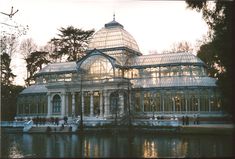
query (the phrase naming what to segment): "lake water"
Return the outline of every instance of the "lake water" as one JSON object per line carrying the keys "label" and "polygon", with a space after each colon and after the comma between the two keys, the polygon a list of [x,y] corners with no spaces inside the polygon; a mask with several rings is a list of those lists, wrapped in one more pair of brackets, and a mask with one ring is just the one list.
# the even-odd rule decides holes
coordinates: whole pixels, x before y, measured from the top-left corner
{"label": "lake water", "polygon": [[164,134],[166,135],[158,134],[142,134],[138,133],[124,134],[88,134],[84,135],[72,134],[53,134],[49,135],[45,134],[25,134],[20,133],[16,134],[1,134],[1,157],[15,158],[28,157],[94,157],[162,157],[160,158],[169,157],[233,157],[233,141],[232,136],[212,135],[180,135]]}

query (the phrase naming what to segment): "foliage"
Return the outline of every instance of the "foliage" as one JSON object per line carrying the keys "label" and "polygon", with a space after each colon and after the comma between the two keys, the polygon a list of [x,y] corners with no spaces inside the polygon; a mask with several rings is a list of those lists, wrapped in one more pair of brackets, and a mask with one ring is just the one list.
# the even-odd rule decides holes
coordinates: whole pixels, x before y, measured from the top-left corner
{"label": "foliage", "polygon": [[232,78],[233,72],[232,63],[233,65],[233,58],[231,58],[233,54],[232,47],[232,3],[225,1],[215,1],[214,3],[207,1],[203,0],[201,1],[197,1],[187,0],[188,7],[195,9],[199,12],[202,11],[203,18],[209,27],[209,36],[207,42],[201,45],[200,49],[198,52],[198,57],[202,59],[208,65],[209,76],[218,78],[218,85],[221,90],[223,102],[223,104],[226,108],[229,112],[232,105],[232,90],[231,90],[233,82]]}
{"label": "foliage", "polygon": [[26,60],[27,64],[27,70],[29,73],[29,77],[25,80],[28,85],[30,85],[31,82],[34,81],[34,76],[37,71],[41,69],[42,69],[43,64],[47,64],[51,61],[47,60],[47,58],[48,52],[40,51],[35,51],[30,54]]}
{"label": "foliage", "polygon": [[3,53],[1,56],[1,85],[7,85],[7,86],[11,85],[11,84],[14,79],[14,77],[15,77],[17,76],[13,74],[11,68],[10,69],[11,58],[7,53]]}
{"label": "foliage", "polygon": [[48,42],[45,46],[41,47],[41,51],[42,50],[49,53],[48,60],[50,60],[51,63],[56,63],[58,59],[57,60],[58,55],[57,57],[56,53],[54,53],[54,51],[56,48],[56,46],[50,42]]}
{"label": "foliage", "polygon": [[84,30],[75,28],[72,26],[68,26],[70,27],[64,28],[63,27],[59,29],[60,33],[60,34],[57,35],[60,37],[51,39],[50,43],[54,45],[55,46],[52,56],[51,54],[51,58],[56,59],[61,59],[63,55],[67,55],[67,61],[75,61],[81,58],[84,54],[88,44],[88,42],[91,36],[94,32],[94,30]]}
{"label": "foliage", "polygon": [[1,120],[13,120],[16,115],[17,107],[16,105],[17,101],[17,97],[20,92],[25,88],[21,86],[9,85],[5,85],[1,84]]}

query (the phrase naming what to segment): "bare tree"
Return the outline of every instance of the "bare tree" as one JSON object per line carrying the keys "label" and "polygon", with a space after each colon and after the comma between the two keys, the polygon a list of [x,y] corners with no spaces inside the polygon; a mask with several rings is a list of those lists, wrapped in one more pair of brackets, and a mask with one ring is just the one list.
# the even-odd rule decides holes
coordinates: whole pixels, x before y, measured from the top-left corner
{"label": "bare tree", "polygon": [[153,54],[158,54],[160,53],[156,50],[150,50],[148,54],[150,55]]}
{"label": "bare tree", "polygon": [[182,52],[192,52],[193,50],[192,46],[189,42],[185,41],[180,41],[182,42],[176,42],[171,45],[169,49],[163,51],[162,53],[168,53],[175,52],[173,53]]}
{"label": "bare tree", "polygon": [[21,36],[26,34],[28,29],[28,26],[24,26],[20,24],[19,24],[13,20],[12,19],[13,15],[17,13],[18,11],[19,10],[13,11],[13,7],[12,6],[11,11],[9,14],[1,12],[1,14],[8,16],[10,17],[6,19],[0,19],[0,25],[1,29],[0,36],[0,44],[1,64],[1,78],[3,78],[3,75],[6,80],[1,81],[1,84],[6,85],[12,85],[12,82],[16,76],[12,73],[12,69],[14,66],[14,64],[12,62],[12,58],[16,58],[15,54],[18,53],[19,45],[19,39]]}
{"label": "bare tree", "polygon": [[30,53],[35,51],[37,50],[37,46],[33,40],[32,38],[28,38],[28,39],[23,40],[20,45],[20,49],[22,56],[23,54],[23,59],[26,60],[30,54]]}
{"label": "bare tree", "polygon": [[9,55],[10,58],[12,58],[15,53],[16,53],[18,45],[18,39],[15,35],[11,34],[13,35],[4,35],[0,37],[1,39],[1,54],[5,53]]}
{"label": "bare tree", "polygon": [[[23,40],[20,45],[20,52],[23,57],[23,58],[27,64],[27,60],[32,52],[36,51],[37,47],[37,45],[35,43],[32,38],[28,38],[28,39]],[[29,73],[27,68],[26,70],[26,79],[30,78],[29,77]],[[26,85],[28,85],[28,83],[26,80]]]}

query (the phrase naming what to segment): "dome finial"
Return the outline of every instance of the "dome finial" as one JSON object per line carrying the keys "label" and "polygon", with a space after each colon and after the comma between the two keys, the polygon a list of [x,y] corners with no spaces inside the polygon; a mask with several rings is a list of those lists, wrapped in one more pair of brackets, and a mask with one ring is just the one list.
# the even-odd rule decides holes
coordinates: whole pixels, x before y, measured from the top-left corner
{"label": "dome finial", "polygon": [[110,22],[105,24],[105,28],[115,27],[119,27],[123,28],[123,25],[122,25],[116,21],[115,20],[115,11],[113,14],[113,20]]}
{"label": "dome finial", "polygon": [[113,14],[113,21],[115,21],[115,11]]}

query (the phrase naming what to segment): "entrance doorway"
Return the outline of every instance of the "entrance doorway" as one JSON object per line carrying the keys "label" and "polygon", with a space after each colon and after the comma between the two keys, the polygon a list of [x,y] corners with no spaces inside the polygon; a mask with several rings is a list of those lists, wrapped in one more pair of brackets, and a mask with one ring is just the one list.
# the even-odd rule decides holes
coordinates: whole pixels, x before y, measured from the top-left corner
{"label": "entrance doorway", "polygon": [[120,110],[119,107],[119,103],[118,105],[119,101],[119,96],[118,92],[114,92],[110,94],[110,110],[111,114],[117,116],[117,113],[118,115]]}

